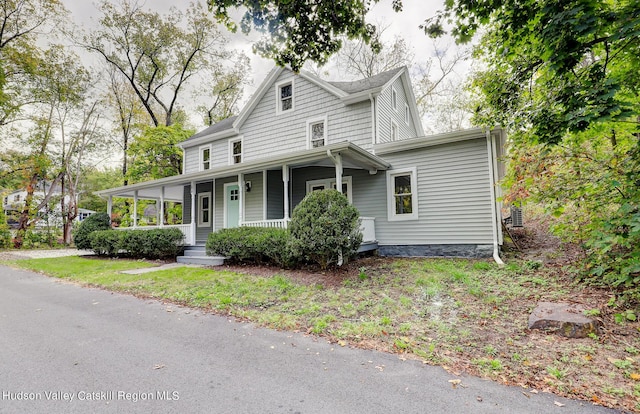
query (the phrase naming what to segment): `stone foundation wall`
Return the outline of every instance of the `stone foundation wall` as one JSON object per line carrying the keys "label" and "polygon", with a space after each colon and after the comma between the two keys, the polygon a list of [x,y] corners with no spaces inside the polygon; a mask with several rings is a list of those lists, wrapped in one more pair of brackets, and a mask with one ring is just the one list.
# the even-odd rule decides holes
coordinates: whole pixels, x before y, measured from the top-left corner
{"label": "stone foundation wall", "polygon": [[457,244],[444,244],[442,245],[382,245],[378,247],[378,252],[381,256],[404,257],[453,257],[476,258],[490,258],[493,254],[493,245]]}

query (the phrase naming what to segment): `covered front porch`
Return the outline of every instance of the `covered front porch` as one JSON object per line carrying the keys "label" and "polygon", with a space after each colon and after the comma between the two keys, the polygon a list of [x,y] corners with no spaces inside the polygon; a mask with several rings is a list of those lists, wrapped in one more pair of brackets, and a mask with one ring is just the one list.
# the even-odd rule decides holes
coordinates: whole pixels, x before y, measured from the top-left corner
{"label": "covered front porch", "polygon": [[[190,246],[203,245],[209,233],[224,228],[240,226],[286,228],[290,219],[292,210],[308,192],[326,188],[339,188],[338,183],[342,183],[342,192],[353,202],[353,187],[382,171],[390,168],[388,163],[351,143],[344,142],[318,148],[290,153],[286,156],[267,158],[214,168],[207,170],[97,192],[108,200],[107,212],[111,216],[114,197],[125,197],[133,200],[133,211],[130,228],[145,229],[175,227],[180,229],[185,236],[185,244]],[[157,226],[142,225],[136,212],[139,200],[152,200],[156,202],[158,215]],[[166,225],[163,220],[166,202],[182,202],[183,214],[183,225]],[[375,216],[363,216],[361,220],[363,235],[363,249],[376,247]]]}

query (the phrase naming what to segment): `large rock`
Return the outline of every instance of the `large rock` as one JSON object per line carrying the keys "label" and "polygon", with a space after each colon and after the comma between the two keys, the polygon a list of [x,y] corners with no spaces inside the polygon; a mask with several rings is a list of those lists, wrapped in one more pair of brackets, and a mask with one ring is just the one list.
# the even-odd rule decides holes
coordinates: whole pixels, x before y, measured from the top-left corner
{"label": "large rock", "polygon": [[529,329],[542,329],[554,332],[559,335],[571,338],[581,338],[586,337],[591,333],[598,334],[599,321],[587,317],[583,314],[584,309],[581,305],[565,303],[539,302],[529,317]]}

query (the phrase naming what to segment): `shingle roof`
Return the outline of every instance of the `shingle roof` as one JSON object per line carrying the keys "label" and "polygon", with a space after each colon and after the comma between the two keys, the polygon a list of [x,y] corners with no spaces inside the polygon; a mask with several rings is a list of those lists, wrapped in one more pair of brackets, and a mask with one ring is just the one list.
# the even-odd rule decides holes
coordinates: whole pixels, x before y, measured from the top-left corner
{"label": "shingle roof", "polygon": [[328,82],[328,83],[338,88],[347,93],[352,94],[357,93],[376,88],[381,87],[388,83],[391,79],[404,69],[404,67],[401,67],[383,72],[366,79],[348,82]]}
{"label": "shingle roof", "polygon": [[237,116],[232,116],[216,123],[193,135],[188,139],[185,142],[204,136],[210,135],[219,132],[227,130],[232,128],[234,122]]}

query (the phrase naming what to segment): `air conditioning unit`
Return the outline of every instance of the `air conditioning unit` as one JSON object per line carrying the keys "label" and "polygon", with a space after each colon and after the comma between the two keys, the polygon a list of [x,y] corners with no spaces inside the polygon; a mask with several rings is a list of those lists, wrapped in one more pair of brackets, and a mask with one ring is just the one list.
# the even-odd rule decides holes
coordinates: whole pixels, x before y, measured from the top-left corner
{"label": "air conditioning unit", "polygon": [[516,227],[523,227],[523,218],[522,209],[523,208],[512,205],[510,209],[511,226],[515,228]]}

